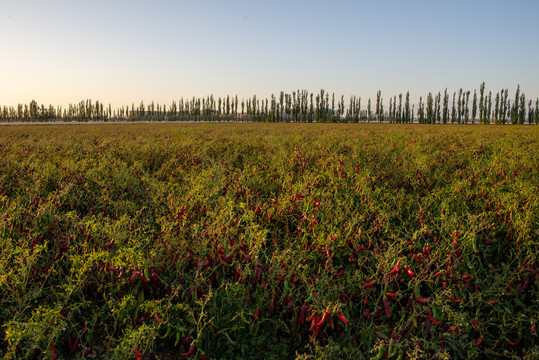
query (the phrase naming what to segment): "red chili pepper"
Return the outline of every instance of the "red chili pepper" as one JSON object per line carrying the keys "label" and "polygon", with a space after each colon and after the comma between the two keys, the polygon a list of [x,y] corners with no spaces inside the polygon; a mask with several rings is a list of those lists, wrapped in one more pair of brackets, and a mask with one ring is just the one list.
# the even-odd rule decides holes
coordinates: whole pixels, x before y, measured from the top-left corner
{"label": "red chili pepper", "polygon": [[326,310],[323,315],[321,319],[318,323],[315,324],[315,327],[321,327],[326,321],[329,315],[329,311]]}
{"label": "red chili pepper", "polygon": [[184,353],[183,353],[179,355],[183,357],[187,357],[191,355],[192,355],[195,349],[195,345],[191,345],[188,351]]}
{"label": "red chili pepper", "polygon": [[50,346],[51,351],[52,355],[52,359],[55,360],[56,360],[56,352],[55,347],[53,343],[51,343]]}
{"label": "red chili pepper", "polygon": [[400,263],[400,261],[398,261],[396,265],[393,268],[388,274],[389,275],[394,274],[392,273],[396,273],[400,271],[399,267]]}
{"label": "red chili pepper", "polygon": [[337,314],[339,318],[344,324],[345,322],[345,324],[350,322],[351,321],[347,319],[342,311],[341,311]]}
{"label": "red chili pepper", "polygon": [[438,325],[441,323],[435,319],[434,319],[433,315],[429,312],[427,312],[427,314],[428,318],[435,324]]}
{"label": "red chili pepper", "polygon": [[70,332],[68,335],[68,346],[71,350],[72,346],[72,336]]}
{"label": "red chili pepper", "polygon": [[430,301],[431,297],[426,298],[422,298],[416,297],[416,300],[421,303],[424,303]]}
{"label": "red chili pepper", "polygon": [[142,360],[142,356],[141,352],[137,349],[134,349],[134,352],[136,356],[136,360]]}
{"label": "red chili pepper", "polygon": [[508,339],[507,338],[507,343],[511,345],[511,346],[515,346],[519,344],[519,341],[518,340],[514,342],[513,342]]}
{"label": "red chili pepper", "polygon": [[391,318],[390,308],[389,305],[388,300],[389,299],[385,298],[384,297],[383,302],[386,314],[388,318]]}
{"label": "red chili pepper", "polygon": [[305,315],[310,304],[306,303],[303,305],[297,320],[299,325],[303,325],[305,322]]}
{"label": "red chili pepper", "polygon": [[368,319],[370,319],[369,317],[370,309],[368,308],[364,311],[363,316],[364,317]]}
{"label": "red chili pepper", "polygon": [[309,329],[309,331],[316,327],[317,323],[320,321],[321,317],[319,315],[315,314],[310,317],[311,321],[311,325]]}
{"label": "red chili pepper", "polygon": [[74,352],[77,350],[79,343],[79,338],[77,338],[74,343],[70,350],[70,354],[76,353]]}
{"label": "red chili pepper", "polygon": [[415,275],[413,271],[407,266],[405,265],[404,267],[408,275],[413,278],[414,276],[415,278]]}
{"label": "red chili pepper", "polygon": [[374,280],[372,281],[366,282],[362,281],[361,284],[366,287],[370,287],[375,285],[375,281]]}
{"label": "red chili pepper", "polygon": [[314,332],[312,336],[309,341],[312,342],[316,339],[321,329],[320,327],[317,327]]}
{"label": "red chili pepper", "polygon": [[83,357],[87,358],[86,357],[90,354],[90,349],[86,348],[88,349],[85,349],[83,353]]}
{"label": "red chili pepper", "polygon": [[536,328],[533,324],[531,327],[531,332],[535,334],[536,330]]}
{"label": "red chili pepper", "polygon": [[479,337],[475,345],[478,346],[482,343],[483,339],[483,337]]}

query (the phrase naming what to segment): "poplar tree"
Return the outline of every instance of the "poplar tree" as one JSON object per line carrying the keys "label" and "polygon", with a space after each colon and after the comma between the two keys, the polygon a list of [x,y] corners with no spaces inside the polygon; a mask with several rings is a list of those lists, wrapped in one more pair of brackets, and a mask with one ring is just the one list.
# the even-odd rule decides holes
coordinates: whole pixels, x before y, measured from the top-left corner
{"label": "poplar tree", "polygon": [[449,96],[447,92],[447,87],[444,91],[443,108],[443,123],[446,124],[449,116],[449,111],[448,104]]}
{"label": "poplar tree", "polygon": [[525,94],[521,94],[519,106],[519,124],[522,125],[524,124],[525,117],[526,115]]}
{"label": "poplar tree", "polygon": [[441,94],[439,91],[436,98],[437,105],[436,118],[436,122],[440,123],[441,121]]}
{"label": "poplar tree", "polygon": [[394,122],[397,123],[398,123],[397,114],[397,109],[396,98],[397,100],[396,94],[393,98],[393,110]]}
{"label": "poplar tree", "polygon": [[492,106],[492,95],[491,91],[489,91],[488,102],[487,112],[486,119],[486,124],[490,124],[491,117],[492,115],[492,110],[491,112]]}
{"label": "poplar tree", "polygon": [[458,124],[461,124],[462,110],[462,88],[460,88],[459,91],[458,95],[457,110],[457,120]]}
{"label": "poplar tree", "polygon": [[313,93],[310,93],[310,111],[309,122],[313,122],[313,113],[314,109],[313,98]]}
{"label": "poplar tree", "polygon": [[466,93],[465,110],[465,115],[464,113],[465,118],[465,122],[466,124],[468,123],[469,115],[469,101],[470,91],[467,91]]}
{"label": "poplar tree", "polygon": [[508,94],[508,89],[505,89],[504,92],[504,99],[502,103],[503,105],[502,124],[506,124],[507,116],[507,112],[510,107],[509,103]]}
{"label": "poplar tree", "polygon": [[392,123],[393,123],[392,105],[392,99],[390,96],[389,109],[389,122]]}
{"label": "poplar tree", "polygon": [[474,88],[474,93],[472,107],[472,116],[471,123],[474,125],[477,112],[477,94],[475,89]]}
{"label": "poplar tree", "polygon": [[485,84],[483,81],[480,86],[480,91],[479,110],[479,123],[482,124],[484,123],[484,92]]}
{"label": "poplar tree", "polygon": [[432,124],[436,123],[438,108],[438,103],[437,98],[438,97],[434,96],[433,109],[433,117],[431,121],[429,122]]}
{"label": "poplar tree", "polygon": [[406,94],[405,105],[405,121],[406,123],[410,123],[410,104],[409,97],[410,99],[409,92],[408,90]]}
{"label": "poplar tree", "polygon": [[371,118],[371,113],[372,115],[371,108],[371,100],[369,97],[368,101],[367,112],[367,117],[368,115],[367,121],[370,122]]}
{"label": "poplar tree", "polygon": [[380,89],[377,93],[376,100],[376,118],[379,122],[381,118],[380,111],[380,105],[381,93]]}
{"label": "poplar tree", "polygon": [[397,121],[398,123],[402,123],[402,93],[400,93],[399,96],[399,103],[397,119],[398,119]]}
{"label": "poplar tree", "polygon": [[427,94],[427,99],[426,118],[426,123],[430,124],[432,123],[433,113],[433,101],[432,94],[430,91],[428,95]]}
{"label": "poplar tree", "polygon": [[[238,111],[238,101],[239,103],[238,97],[236,94],[233,102],[234,106],[234,117],[237,121]],[[213,99],[212,100],[213,102]]]}
{"label": "poplar tree", "polygon": [[518,111],[519,107],[520,91],[520,87],[518,84],[515,96],[515,100],[512,107],[511,108],[511,123],[512,125],[516,125],[518,122]]}
{"label": "poplar tree", "polygon": [[418,120],[420,124],[424,124],[425,123],[424,112],[422,100],[422,98],[421,96],[419,100],[418,111]]}
{"label": "poplar tree", "polygon": [[[501,122],[502,107],[501,104],[500,100],[502,99],[500,96],[500,92],[496,93],[496,97],[494,100],[494,123],[495,125],[499,125]],[[502,93],[502,98],[503,96],[503,91]]]}
{"label": "poplar tree", "polygon": [[456,92],[454,92],[453,97],[452,103],[451,118],[451,123],[454,124],[456,119],[456,105],[455,107]]}

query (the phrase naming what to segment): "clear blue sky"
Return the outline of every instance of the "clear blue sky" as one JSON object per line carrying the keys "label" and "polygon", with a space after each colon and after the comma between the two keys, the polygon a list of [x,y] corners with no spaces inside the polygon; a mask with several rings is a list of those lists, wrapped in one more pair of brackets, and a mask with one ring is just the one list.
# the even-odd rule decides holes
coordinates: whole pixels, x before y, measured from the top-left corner
{"label": "clear blue sky", "polygon": [[154,101],[167,105],[181,97],[224,96],[229,95],[268,97],[281,91],[290,92],[301,89],[317,92],[321,89],[348,97],[353,94],[374,100],[379,89],[386,104],[392,96],[409,90],[414,103],[429,92],[478,89],[482,80],[493,93],[507,87],[512,95],[518,83],[528,99],[539,97],[539,0],[471,0],[467,1],[403,0],[368,1],[232,0],[153,1],[1,0],[0,5],[0,105],[14,105],[35,99],[40,104],[64,105],[89,98],[117,105]]}

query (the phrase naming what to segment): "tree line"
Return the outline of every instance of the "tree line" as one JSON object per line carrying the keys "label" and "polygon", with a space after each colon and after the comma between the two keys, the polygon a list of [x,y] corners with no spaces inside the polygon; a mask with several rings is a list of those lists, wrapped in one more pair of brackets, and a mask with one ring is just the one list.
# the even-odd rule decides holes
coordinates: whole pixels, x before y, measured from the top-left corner
{"label": "tree line", "polygon": [[44,122],[61,121],[65,122],[118,121],[235,121],[266,122],[325,122],[332,123],[341,122],[352,123],[369,122],[439,124],[539,124],[539,99],[526,101],[526,97],[518,85],[513,100],[509,98],[508,89],[502,89],[493,97],[491,90],[486,93],[484,81],[474,93],[460,89],[451,95],[446,89],[436,94],[429,92],[424,100],[422,95],[416,107],[410,101],[410,92],[389,98],[388,110],[384,110],[384,102],[381,91],[377,92],[374,105],[368,97],[366,107],[362,108],[362,98],[354,95],[345,102],[344,96],[336,97],[323,89],[316,94],[303,89],[287,93],[281,91],[276,97],[273,93],[270,98],[259,99],[255,94],[250,98],[239,100],[237,95],[216,98],[212,95],[202,98],[182,98],[167,105],[152,102],[127,105],[115,109],[99,101],[83,100],[76,104],[69,104],[67,108],[52,105],[46,106],[33,100],[28,104],[19,104],[15,106],[2,106],[0,114],[0,122]]}

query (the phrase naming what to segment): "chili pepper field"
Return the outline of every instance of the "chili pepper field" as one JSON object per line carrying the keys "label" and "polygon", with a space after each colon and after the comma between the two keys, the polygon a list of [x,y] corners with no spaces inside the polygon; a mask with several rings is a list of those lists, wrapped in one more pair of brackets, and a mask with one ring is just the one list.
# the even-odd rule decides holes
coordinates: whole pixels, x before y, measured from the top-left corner
{"label": "chili pepper field", "polygon": [[0,356],[7,359],[404,359],[409,358],[472,359],[539,358],[539,259],[539,128],[530,126],[472,126],[360,124],[163,124],[8,126],[0,128]]}

